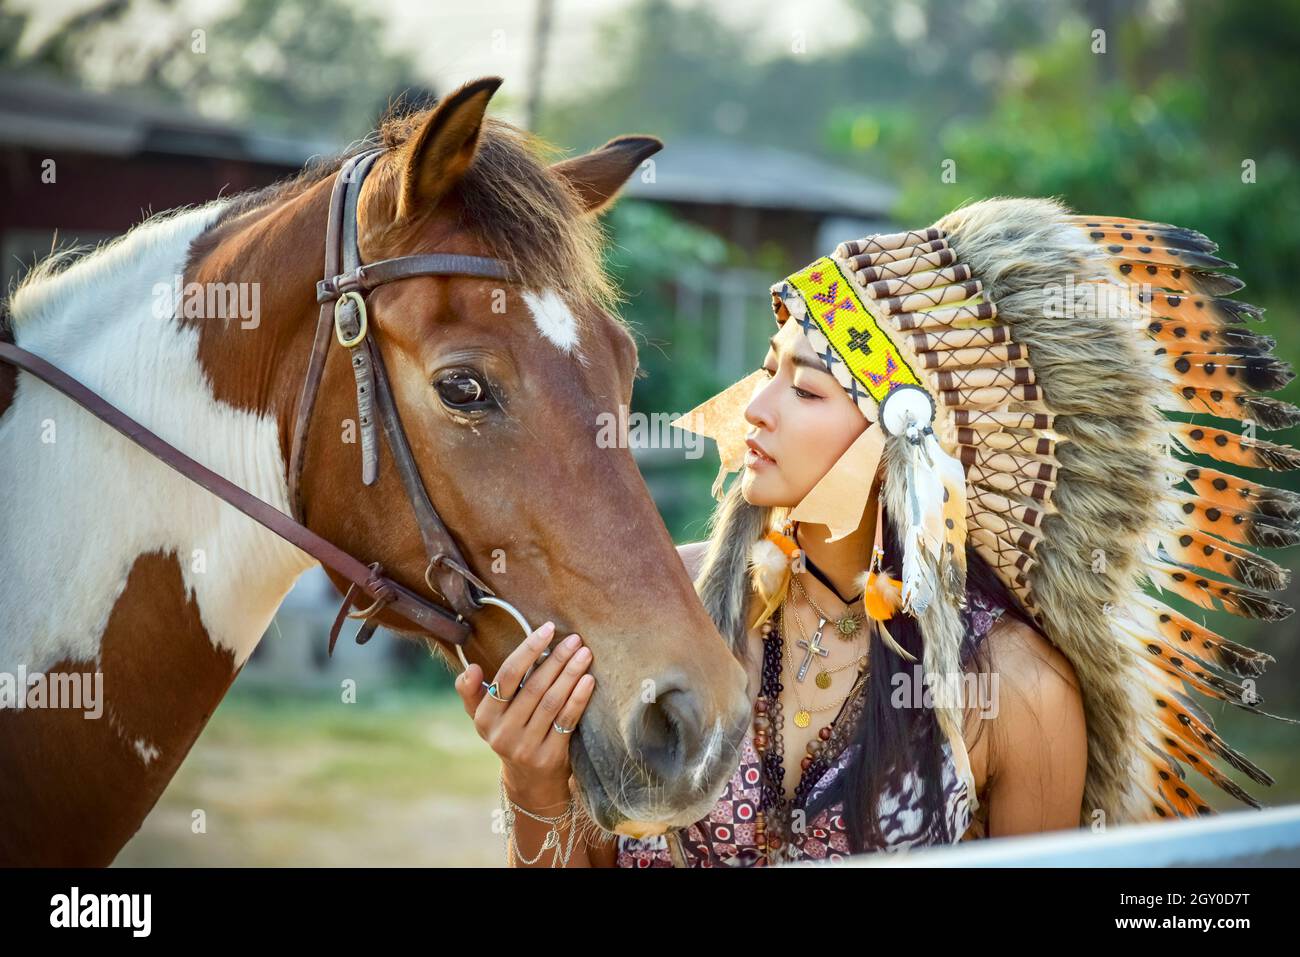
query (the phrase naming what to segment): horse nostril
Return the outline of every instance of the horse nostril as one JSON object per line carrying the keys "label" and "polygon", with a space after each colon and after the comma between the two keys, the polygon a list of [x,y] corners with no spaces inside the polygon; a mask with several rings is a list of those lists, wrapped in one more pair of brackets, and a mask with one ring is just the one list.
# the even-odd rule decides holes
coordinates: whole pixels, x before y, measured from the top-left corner
{"label": "horse nostril", "polygon": [[698,699],[693,692],[676,687],[658,695],[656,699],[643,705],[628,737],[628,746],[651,774],[662,781],[670,781],[679,776],[685,768],[689,755],[699,748],[700,723]]}

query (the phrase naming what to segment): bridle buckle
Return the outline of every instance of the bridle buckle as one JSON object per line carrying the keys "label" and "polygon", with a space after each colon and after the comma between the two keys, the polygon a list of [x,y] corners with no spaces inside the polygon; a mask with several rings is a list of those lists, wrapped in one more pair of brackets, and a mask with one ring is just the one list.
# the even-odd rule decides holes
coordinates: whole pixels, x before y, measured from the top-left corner
{"label": "bridle buckle", "polygon": [[[336,338],[343,347],[351,349],[359,345],[366,337],[368,330],[368,318],[365,300],[359,292],[353,290],[342,293],[334,304],[334,314]],[[343,305],[348,302],[353,302],[357,311],[359,326],[357,333],[350,337],[344,332],[340,310]]]}

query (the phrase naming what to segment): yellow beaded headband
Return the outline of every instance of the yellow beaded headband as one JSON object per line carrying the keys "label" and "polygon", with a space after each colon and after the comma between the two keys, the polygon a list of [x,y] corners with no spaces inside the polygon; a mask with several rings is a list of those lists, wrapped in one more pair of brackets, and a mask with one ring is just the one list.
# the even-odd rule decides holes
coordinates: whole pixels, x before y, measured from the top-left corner
{"label": "yellow beaded headband", "polygon": [[772,287],[773,305],[780,323],[791,317],[799,324],[810,344],[862,412],[871,420],[875,419],[875,409],[897,385],[922,386],[913,366],[916,360],[905,355],[877,320],[857,290],[855,282],[834,257],[823,257]]}

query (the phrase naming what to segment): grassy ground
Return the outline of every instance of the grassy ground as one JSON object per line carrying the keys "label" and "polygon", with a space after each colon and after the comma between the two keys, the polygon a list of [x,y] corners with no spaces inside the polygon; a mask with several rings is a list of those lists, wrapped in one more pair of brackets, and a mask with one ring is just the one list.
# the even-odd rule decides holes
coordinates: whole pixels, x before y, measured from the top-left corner
{"label": "grassy ground", "polygon": [[[158,804],[115,862],[121,865],[312,866],[492,866],[504,863],[502,836],[492,832],[499,762],[477,735],[454,695],[393,691],[362,704],[342,704],[335,695],[296,696],[237,687],[220,707]],[[194,810],[206,812],[206,833],[191,833]]]}

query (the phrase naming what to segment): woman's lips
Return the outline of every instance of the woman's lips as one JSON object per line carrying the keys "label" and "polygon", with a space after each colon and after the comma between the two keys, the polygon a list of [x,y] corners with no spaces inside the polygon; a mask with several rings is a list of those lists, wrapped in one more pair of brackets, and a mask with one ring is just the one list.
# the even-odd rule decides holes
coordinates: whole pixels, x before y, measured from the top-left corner
{"label": "woman's lips", "polygon": [[763,467],[775,464],[775,460],[764,452],[761,447],[753,439],[747,439],[746,442],[748,449],[744,458],[744,464],[748,467]]}

